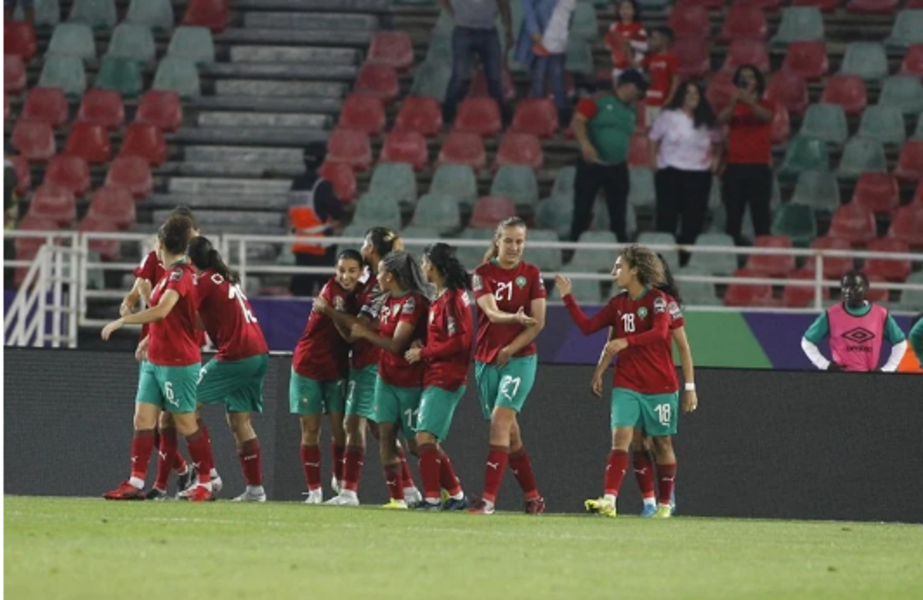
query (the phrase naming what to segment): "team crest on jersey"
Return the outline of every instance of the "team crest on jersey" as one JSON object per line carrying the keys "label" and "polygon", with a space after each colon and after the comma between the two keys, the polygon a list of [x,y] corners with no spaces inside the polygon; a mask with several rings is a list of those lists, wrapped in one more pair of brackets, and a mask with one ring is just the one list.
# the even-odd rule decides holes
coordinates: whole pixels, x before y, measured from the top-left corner
{"label": "team crest on jersey", "polygon": [[403,304],[402,310],[403,314],[412,314],[415,310],[415,298],[411,297],[405,302]]}
{"label": "team crest on jersey", "polygon": [[643,306],[638,309],[638,316],[642,319],[646,318],[648,312],[646,307]]}
{"label": "team crest on jersey", "polygon": [[515,283],[520,289],[524,288],[527,282],[526,278],[523,276],[519,276],[515,279]]}
{"label": "team crest on jersey", "polygon": [[384,305],[380,311],[380,321],[387,322],[390,315],[390,306]]}
{"label": "team crest on jersey", "polygon": [[334,297],[334,309],[338,312],[345,312],[345,301],[343,297],[338,295]]}
{"label": "team crest on jersey", "polygon": [[178,269],[172,272],[170,277],[170,281],[179,281],[182,277],[182,271]]}
{"label": "team crest on jersey", "polygon": [[483,290],[483,281],[480,275],[475,274],[472,278],[472,286],[473,290],[477,292]]}
{"label": "team crest on jersey", "polygon": [[662,297],[658,297],[653,304],[654,312],[658,314],[666,312],[667,306],[666,300]]}

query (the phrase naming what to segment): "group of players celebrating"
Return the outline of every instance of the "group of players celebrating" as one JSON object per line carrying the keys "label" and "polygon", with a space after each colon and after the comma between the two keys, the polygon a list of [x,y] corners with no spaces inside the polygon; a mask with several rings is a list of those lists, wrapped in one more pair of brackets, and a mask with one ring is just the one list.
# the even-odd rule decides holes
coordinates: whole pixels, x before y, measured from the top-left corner
{"label": "group of players celebrating", "polygon": [[[538,362],[535,340],[545,325],[546,293],[539,269],[523,260],[527,237],[526,222],[513,217],[500,223],[484,260],[469,274],[446,243],[428,245],[420,260],[405,251],[399,235],[382,226],[369,229],[360,250],[342,249],[336,259],[336,272],[316,298],[303,335],[294,350],[289,395],[291,413],[300,417],[301,455],[309,504],[356,506],[368,432],[376,439],[390,499],[383,508],[466,511],[475,514],[493,514],[504,473],[509,465],[522,489],[527,514],[545,512],[518,420],[535,382]],[[214,467],[209,433],[198,412],[203,404],[224,402],[248,487],[235,501],[265,501],[258,440],[249,416],[262,411],[262,387],[268,361],[267,344],[239,283],[208,239],[200,235],[192,215],[181,207],[159,228],[157,247],[135,271],[136,282],[122,305],[122,317],[103,328],[103,340],[125,324],[145,325],[137,353],[141,368],[135,409],[131,477],[104,497],[115,500],[165,498],[170,472],[178,472],[180,496],[194,502],[213,499],[222,484]],[[612,441],[602,497],[585,502],[587,511],[614,517],[621,484],[631,462],[644,499],[643,516],[666,518],[672,515],[676,460],[672,444],[679,410],[678,382],[672,356],[673,341],[678,345],[685,380],[684,411],[695,410],[697,403],[691,354],[683,325],[679,293],[663,259],[649,249],[634,244],[619,253],[612,274],[621,292],[593,317],[586,317],[573,298],[569,279],[556,275],[556,285],[572,318],[586,335],[609,326],[609,335],[592,382],[592,392],[601,397],[604,373],[618,355],[611,404]],[[490,431],[483,492],[476,501],[466,497],[444,446],[473,361],[479,400]],[[334,496],[324,502],[321,472],[320,430],[324,413],[329,417]],[[200,350],[203,329],[218,349],[217,355],[202,368]],[[147,468],[156,444],[158,451],[157,477],[152,490],[144,491]],[[407,460],[408,454],[418,458],[422,493],[416,487]],[[193,464],[188,466],[177,448],[178,433],[185,437]],[[470,293],[477,305],[477,339],[473,311]],[[659,490],[655,491],[653,449]]]}

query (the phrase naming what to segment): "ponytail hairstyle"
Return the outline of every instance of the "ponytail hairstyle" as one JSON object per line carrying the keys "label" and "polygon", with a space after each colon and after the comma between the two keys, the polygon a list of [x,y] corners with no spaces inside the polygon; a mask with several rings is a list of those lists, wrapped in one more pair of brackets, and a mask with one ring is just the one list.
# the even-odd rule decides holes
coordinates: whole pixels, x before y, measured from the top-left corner
{"label": "ponytail hairstyle", "polygon": [[419,264],[412,254],[401,251],[393,251],[381,259],[385,269],[392,275],[403,290],[418,293],[427,298],[431,297],[428,286]]}
{"label": "ponytail hairstyle", "polygon": [[499,249],[497,245],[505,230],[512,227],[520,227],[527,231],[527,226],[524,220],[518,216],[514,216],[506,219],[500,222],[497,227],[489,249],[485,255],[482,262],[488,262],[496,258],[499,253]]}
{"label": "ponytail hairstyle", "polygon": [[684,303],[678,285],[666,260],[659,252],[657,256],[661,262],[663,268],[664,282],[656,286],[655,287],[673,298],[681,307]]}
{"label": "ponytail hairstyle", "polygon": [[457,258],[455,254],[455,250],[447,244],[440,242],[429,246],[425,248],[424,253],[425,258],[437,269],[444,279],[444,284],[447,289],[458,290],[470,290],[470,275]]}
{"label": "ponytail hairstyle", "polygon": [[381,260],[390,253],[396,251],[404,251],[404,246],[403,241],[397,233],[386,227],[377,226],[371,228],[366,232],[365,236],[372,246]]}
{"label": "ponytail hairstyle", "polygon": [[658,287],[666,282],[664,271],[664,264],[655,252],[644,246],[636,244],[632,244],[623,250],[621,254],[622,261],[627,264],[628,268],[633,269],[637,271],[637,278],[642,285],[652,287]]}
{"label": "ponytail hairstyle", "polygon": [[356,262],[360,265],[360,270],[364,262],[362,256],[360,252],[354,249],[344,249],[337,254],[336,261],[337,263],[341,260],[352,260]]}
{"label": "ponytail hairstyle", "polygon": [[201,271],[212,270],[217,273],[232,285],[239,284],[239,279],[237,273],[233,272],[222,259],[218,250],[214,248],[210,240],[203,236],[199,236],[189,241],[188,254],[189,258],[194,265]]}
{"label": "ponytail hairstyle", "polygon": [[182,255],[186,253],[194,227],[193,221],[185,216],[174,215],[169,217],[165,223],[159,228],[157,236],[162,249],[174,256]]}

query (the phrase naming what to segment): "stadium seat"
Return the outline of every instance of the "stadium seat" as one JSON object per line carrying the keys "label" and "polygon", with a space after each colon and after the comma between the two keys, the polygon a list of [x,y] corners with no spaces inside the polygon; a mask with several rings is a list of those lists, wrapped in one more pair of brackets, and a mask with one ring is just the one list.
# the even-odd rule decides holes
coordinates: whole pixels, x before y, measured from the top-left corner
{"label": "stadium seat", "polygon": [[762,40],[750,39],[737,39],[732,42],[727,52],[726,59],[722,69],[730,73],[734,73],[738,68],[744,65],[751,65],[756,66],[761,72],[768,72],[770,69],[769,57],[766,45]]}
{"label": "stadium seat", "polygon": [[385,196],[394,201],[412,205],[417,202],[417,182],[412,166],[405,163],[380,163],[374,168],[369,186],[369,192]]}
{"label": "stadium seat", "polygon": [[7,158],[11,163],[15,172],[17,185],[14,190],[17,195],[21,197],[28,193],[32,188],[32,183],[31,168],[27,159],[21,156],[12,156]]}
{"label": "stadium seat", "polygon": [[502,119],[500,111],[495,100],[489,97],[478,97],[464,99],[459,106],[454,124],[454,129],[464,132],[476,133],[481,136],[490,137],[497,135],[502,129]]}
{"label": "stadium seat", "polygon": [[599,24],[594,6],[584,3],[578,3],[572,17],[570,29],[570,35],[582,38],[591,43],[596,42],[599,38]]}
{"label": "stadium seat", "polygon": [[167,152],[166,142],[162,131],[154,125],[134,122],[128,127],[119,152],[119,156],[134,156],[145,159],[152,165],[158,165],[166,160]]}
{"label": "stadium seat", "polygon": [[133,97],[138,95],[144,88],[140,67],[138,63],[132,59],[112,56],[103,56],[100,68],[95,81],[95,88],[114,90],[124,97]]}
{"label": "stadium seat", "polygon": [[[88,248],[91,252],[95,252],[105,261],[115,261],[119,259],[121,255],[121,241],[117,239],[97,239],[89,241]],[[81,233],[114,233],[118,232],[118,228],[116,224],[107,219],[103,219],[87,216],[79,223],[78,230]]]}
{"label": "stadium seat", "polygon": [[841,195],[838,181],[834,173],[815,171],[806,171],[799,174],[791,202],[809,206],[816,212],[822,212],[831,213],[841,205]]}
{"label": "stadium seat", "polygon": [[470,246],[465,246],[459,245],[456,252],[456,255],[460,262],[468,269],[473,269],[484,261],[484,256],[491,243],[494,234],[494,230],[468,228],[463,231],[459,240],[472,241],[479,241],[478,245]]}
{"label": "stadium seat", "polygon": [[169,132],[177,130],[183,124],[183,111],[179,97],[175,92],[152,90],[145,93],[142,97],[135,116],[134,122],[156,126],[164,131]]}
{"label": "stadium seat", "polygon": [[4,22],[4,55],[17,55],[24,61],[29,61],[35,54],[37,50],[37,39],[33,28],[30,23],[22,21],[15,21],[11,22]]}
{"label": "stadium seat", "polygon": [[791,135],[791,128],[790,117],[787,109],[782,104],[775,104],[773,108],[774,112],[773,119],[771,126],[771,143],[777,145],[786,143]]}
{"label": "stadium seat", "polygon": [[25,66],[21,57],[14,55],[4,55],[4,86],[5,96],[12,95],[17,95],[23,91],[27,85],[27,78]]}
{"label": "stadium seat", "polygon": [[114,0],[75,0],[72,6],[69,16],[69,21],[76,21],[84,23],[95,29],[112,29],[117,21],[117,14]]}
{"label": "stadium seat", "polygon": [[504,135],[496,155],[495,164],[496,168],[512,165],[522,165],[541,170],[544,164],[544,156],[541,142],[537,136],[529,134],[509,132]]}
{"label": "stadium seat", "polygon": [[844,75],[856,75],[867,81],[881,80],[888,75],[888,62],[884,46],[875,42],[850,42],[847,47],[839,72]]}
{"label": "stadium seat", "polygon": [[[783,292],[783,306],[787,308],[800,308],[813,307],[815,299],[815,288],[805,286],[785,285]],[[788,278],[810,280],[815,278],[814,270],[800,269],[786,275]],[[825,286],[822,290],[822,300],[826,301],[830,299],[830,289]]]}
{"label": "stadium seat", "polygon": [[628,161],[629,167],[644,168],[651,168],[649,153],[649,140],[645,132],[636,132],[631,135],[629,151]]}
{"label": "stadium seat", "polygon": [[892,29],[891,36],[884,42],[888,47],[895,48],[907,48],[915,44],[923,43],[923,10],[902,10],[897,15]]}
{"label": "stadium seat", "polygon": [[724,71],[720,71],[711,76],[706,92],[706,97],[715,112],[718,113],[724,109],[730,102],[735,93],[736,89],[732,81],[732,75]]}
{"label": "stadium seat", "polygon": [[630,185],[628,199],[629,204],[637,208],[653,208],[655,204],[656,198],[654,182],[654,173],[652,169],[643,168],[629,167],[629,173]]}
{"label": "stadium seat", "polygon": [[[912,271],[911,261],[907,259],[870,258],[865,260],[863,271],[869,274],[874,274],[887,281],[904,282]],[[893,238],[882,238],[873,240],[869,243],[867,250],[871,252],[884,252],[898,254],[910,254],[909,244],[905,241]]]}
{"label": "stadium seat", "polygon": [[919,182],[911,202],[912,205],[923,205],[923,181]]}
{"label": "stadium seat", "polygon": [[788,202],[780,206],[776,211],[773,219],[771,231],[774,236],[787,236],[796,247],[807,247],[817,236],[817,223],[813,213],[813,207],[793,202]]}
{"label": "stadium seat", "polygon": [[879,100],[879,104],[899,108],[905,115],[916,114],[923,111],[923,85],[918,75],[895,75],[887,78],[884,83]]}
{"label": "stadium seat", "polygon": [[678,64],[678,70],[681,77],[696,79],[703,78],[711,72],[711,58],[707,41],[696,38],[688,38],[686,39],[677,40],[672,49],[677,58]]}
{"label": "stadium seat", "polygon": [[76,121],[101,125],[110,129],[117,129],[121,127],[125,118],[124,106],[121,97],[115,92],[111,90],[92,89],[85,94],[80,105]]}
{"label": "stadium seat", "polygon": [[61,9],[59,0],[36,0],[33,2],[34,8],[34,25],[41,28],[53,27],[59,23],[61,18]]}
{"label": "stadium seat", "polygon": [[825,40],[824,22],[820,7],[812,6],[796,6],[783,9],[779,26],[776,34],[772,41],[772,45],[784,45],[796,42],[806,42],[821,41]]}
{"label": "stadium seat", "polygon": [[874,213],[866,207],[853,202],[842,206],[834,211],[828,235],[845,240],[854,246],[866,245],[878,236]]}
{"label": "stadium seat", "polygon": [[906,138],[906,132],[904,118],[900,108],[880,104],[867,107],[863,113],[858,132],[858,136],[886,144],[902,144]]}
{"label": "stadium seat", "polygon": [[367,62],[385,64],[399,70],[406,70],[414,64],[414,55],[411,37],[404,31],[378,31],[369,46],[367,58]]}
{"label": "stadium seat", "polygon": [[[674,234],[648,231],[638,234],[637,243],[646,246],[667,245],[671,246],[677,243]],[[657,253],[663,256],[671,270],[675,273],[680,269],[679,254],[677,250],[657,250]]]}
{"label": "stadium seat", "polygon": [[392,131],[385,138],[380,157],[380,162],[410,163],[416,171],[425,167],[429,160],[426,141],[421,134],[411,131]]}
{"label": "stadium seat", "polygon": [[[717,296],[714,283],[710,283],[695,281],[684,281],[680,284],[682,287],[682,293],[686,306],[718,306],[722,303]],[[687,266],[678,271],[678,275],[683,276],[707,276],[711,274],[699,268]]]}
{"label": "stadium seat", "polygon": [[411,223],[412,226],[434,228],[442,234],[448,234],[459,229],[461,225],[461,219],[458,201],[452,196],[427,194],[422,196],[416,206]]}
{"label": "stadium seat", "polygon": [[339,118],[338,127],[362,131],[371,135],[378,135],[384,131],[386,124],[385,110],[380,100],[373,97],[356,94],[351,94],[346,98]]}
{"label": "stadium seat", "polygon": [[894,173],[900,180],[905,181],[915,182],[923,178],[923,140],[915,139],[905,143],[901,148],[896,168]]}
{"label": "stadium seat", "polygon": [[923,77],[923,43],[919,44],[915,44],[909,48],[905,54],[901,64],[900,74],[905,75],[915,75],[919,77]]}
{"label": "stadium seat", "polygon": [[441,235],[438,230],[428,227],[421,227],[413,225],[402,228],[400,232],[401,237],[405,240],[440,239]]}
{"label": "stadium seat", "polygon": [[104,185],[109,188],[121,188],[127,190],[134,198],[141,199],[149,195],[153,188],[153,180],[151,170],[147,160],[134,156],[118,156],[110,163]]}
{"label": "stadium seat", "polygon": [[450,195],[457,198],[461,206],[472,206],[477,196],[478,190],[477,180],[473,169],[466,165],[444,164],[437,167],[430,186],[429,193],[436,195]]}
{"label": "stadium seat", "polygon": [[64,153],[82,157],[91,165],[102,164],[108,161],[112,153],[110,137],[107,129],[99,125],[87,123],[75,123],[72,127],[64,149]]}
{"label": "stadium seat", "polygon": [[711,32],[711,21],[709,13],[706,7],[684,3],[681,10],[671,10],[667,23],[672,30],[677,40],[694,39],[709,40]]}
{"label": "stadium seat", "polygon": [[87,62],[96,60],[96,50],[94,37],[92,29],[85,23],[71,22],[58,24],[54,29],[46,54],[47,55],[75,56]]}
{"label": "stadium seat", "polygon": [[583,40],[572,36],[569,38],[566,52],[565,65],[566,72],[576,75],[587,77],[591,77],[594,72],[594,66],[592,53],[590,44]]}
{"label": "stadium seat", "polygon": [[[823,261],[823,278],[829,279],[839,280],[843,274],[855,268],[855,264],[854,259],[848,256],[836,257],[824,256]],[[817,250],[827,250],[850,251],[852,250],[851,244],[846,240],[835,237],[827,236],[818,238],[811,243],[810,248]],[[810,257],[805,264],[805,269],[813,274],[816,268],[816,260]]]}
{"label": "stadium seat", "polygon": [[899,207],[892,217],[891,224],[888,234],[889,237],[904,241],[912,247],[919,249],[923,246],[923,206],[919,203],[915,203],[910,205]]}
{"label": "stadium seat", "polygon": [[354,93],[372,96],[385,103],[391,103],[400,93],[399,83],[396,70],[390,65],[367,63],[360,68],[355,84]]}
{"label": "stadium seat", "polygon": [[791,115],[800,115],[804,113],[809,103],[807,86],[804,79],[796,73],[784,70],[775,73],[769,77],[765,95],[766,99],[785,107]]}
{"label": "stadium seat", "polygon": [[343,163],[351,165],[356,170],[365,171],[370,167],[372,160],[371,144],[368,136],[365,132],[354,130],[338,128],[331,132],[327,144],[328,155],[327,160],[333,163]]}
{"label": "stadium seat", "polygon": [[211,31],[205,27],[184,26],[176,29],[171,39],[166,56],[193,61],[197,66],[209,65],[215,62],[215,48]]}
{"label": "stadium seat", "polygon": [[442,128],[442,115],[440,103],[433,98],[412,96],[404,99],[395,121],[394,130],[416,131],[427,137],[432,137],[438,134]]}
{"label": "stadium seat", "polygon": [[[27,214],[19,221],[17,229],[21,231],[58,231],[60,228],[55,220],[45,217],[32,214]],[[39,238],[15,238],[14,242],[16,258],[20,260],[30,260],[34,259],[42,245],[45,243],[45,239]]]}
{"label": "stadium seat", "polygon": [[34,121],[26,119],[18,119],[12,133],[11,143],[20,155],[30,162],[45,162],[55,155],[56,151],[55,136],[52,128],[46,121]]}
{"label": "stadium seat", "polygon": [[[721,9],[727,4],[726,0],[679,0],[673,5],[677,8],[681,8],[686,11],[692,7],[702,7],[711,10]],[[608,5],[608,2],[602,5]],[[601,0],[600,1],[597,5],[601,4]],[[577,0],[581,2],[585,0]]]}
{"label": "stadium seat", "polygon": [[476,170],[486,167],[487,163],[487,157],[482,138],[478,134],[469,132],[456,130],[449,133],[444,139],[438,157],[438,164],[454,164],[467,165]]}
{"label": "stadium seat", "polygon": [[3,97],[4,107],[4,122],[9,121],[11,114],[11,109],[10,94],[4,93]]}
{"label": "stadium seat", "polygon": [[132,60],[145,65],[156,63],[156,46],[152,32],[147,26],[127,23],[121,23],[115,28],[106,53],[107,56],[119,57]]}
{"label": "stadium seat", "polygon": [[549,138],[554,136],[559,126],[557,109],[553,101],[548,98],[524,98],[517,103],[510,130],[511,132],[529,134],[543,138]]}
{"label": "stadium seat", "polygon": [[120,230],[127,230],[137,222],[135,203],[131,195],[127,190],[119,188],[100,188],[93,193],[87,216],[92,219],[108,220],[115,224]]}
{"label": "stadium seat", "polygon": [[[468,96],[470,98],[477,98],[490,97],[485,76],[483,69],[478,68],[472,80]],[[516,97],[516,88],[511,75],[508,69],[503,67],[501,71],[501,83],[503,96],[506,101],[513,101]],[[565,73],[565,77],[569,79],[569,74]]]}
{"label": "stadium seat", "polygon": [[[913,290],[906,290],[902,292],[900,300],[896,309],[908,312],[919,313],[923,307],[923,291]],[[915,284],[919,285],[923,284],[923,272],[918,272],[910,275],[907,280],[908,284]]]}
{"label": "stadium seat", "polygon": [[322,166],[319,172],[322,177],[332,183],[335,194],[340,201],[344,203],[350,203],[356,198],[357,192],[357,184],[355,173],[350,165],[342,163],[337,163],[326,161]]}
{"label": "stadium seat", "polygon": [[895,13],[900,0],[849,0],[846,8],[848,12],[858,14],[882,14],[889,15]]}
{"label": "stadium seat", "polygon": [[195,99],[201,95],[200,80],[195,63],[190,60],[168,56],[159,62],[151,89],[176,92],[182,99]]}
{"label": "stadium seat", "polygon": [[510,198],[502,197],[487,196],[480,198],[475,202],[469,226],[473,228],[484,229],[495,229],[498,223],[508,218],[516,216],[516,208],[514,203]]}
{"label": "stadium seat", "polygon": [[[703,272],[712,275],[730,275],[738,268],[736,255],[729,253],[693,251],[688,266],[699,269]],[[734,240],[728,235],[721,233],[708,233],[699,235],[695,242],[696,246],[714,246],[735,247]]]}
{"label": "stadium seat", "polygon": [[900,203],[900,192],[897,181],[894,176],[886,173],[868,173],[861,174],[854,189],[852,201],[868,208],[877,214],[890,214]]}
{"label": "stadium seat", "polygon": [[778,11],[788,0],[736,0],[736,2],[742,5],[752,6],[768,12],[771,11]]}
{"label": "stadium seat", "polygon": [[[724,305],[730,307],[766,307],[775,305],[771,284],[755,284],[733,283],[727,286],[724,296]],[[739,269],[733,273],[734,277],[760,278],[765,276],[750,269]]]}
{"label": "stadium seat", "polygon": [[69,189],[55,187],[45,184],[37,189],[29,205],[29,215],[46,218],[52,220],[61,228],[71,228],[77,220],[77,211],[75,199],[73,193]]}
{"label": "stadium seat", "polygon": [[[795,269],[795,255],[764,255],[754,254],[749,257],[746,267],[751,270],[765,276],[782,277]],[[791,238],[783,235],[766,235],[755,237],[754,246],[758,248],[780,248],[789,249],[793,247]]]}
{"label": "stadium seat", "polygon": [[43,185],[66,190],[76,196],[83,196],[90,188],[91,182],[89,168],[85,160],[77,156],[63,154],[54,157],[48,162]]}
{"label": "stadium seat", "polygon": [[799,75],[802,79],[815,80],[820,79],[826,75],[829,69],[829,62],[825,43],[821,41],[800,41],[789,44],[783,64],[783,70]]}
{"label": "stadium seat", "polygon": [[83,62],[79,57],[51,55],[46,57],[41,73],[38,84],[41,87],[58,88],[62,89],[66,96],[76,99],[81,97],[86,90],[87,84]]}
{"label": "stadium seat", "polygon": [[399,203],[396,199],[380,192],[375,192],[371,190],[362,196],[356,204],[356,210],[353,217],[352,224],[360,227],[367,228],[378,226],[387,227],[395,231],[401,230],[401,211]]}
{"label": "stadium seat", "polygon": [[29,90],[20,117],[25,119],[48,122],[54,129],[66,124],[69,119],[69,112],[67,100],[61,88],[47,87],[36,87]]}
{"label": "stadium seat", "polygon": [[820,140],[795,136],[790,142],[786,150],[786,154],[779,172],[780,177],[794,178],[806,171],[828,171],[830,166],[828,153],[825,143]]}
{"label": "stadium seat", "polygon": [[854,76],[834,75],[826,79],[824,90],[820,100],[823,103],[840,105],[848,115],[857,115],[862,113],[868,104],[866,84],[860,77]]}
{"label": "stadium seat", "polygon": [[837,172],[837,176],[844,179],[855,179],[865,172],[887,172],[887,162],[882,144],[877,141],[854,137],[848,141],[844,149]]}
{"label": "stadium seat", "polygon": [[[562,254],[560,249],[554,248],[538,248],[532,245],[529,250],[529,261],[537,266],[543,273],[553,273],[561,270],[562,266]],[[528,236],[530,242],[560,242],[558,235],[555,230],[529,229]]]}
{"label": "stadium seat", "polygon": [[553,195],[540,201],[536,207],[534,216],[536,225],[543,229],[552,229],[556,231],[560,239],[568,239],[571,233],[574,205],[573,200],[572,196],[561,196]]}
{"label": "stadium seat", "polygon": [[719,41],[726,43],[739,39],[752,39],[765,40],[767,33],[767,23],[763,11],[759,8],[736,3],[731,5],[727,12],[723,26],[719,37]]}
{"label": "stadium seat", "polygon": [[174,14],[172,4],[170,0],[131,0],[125,20],[127,22],[131,24],[139,25],[165,32],[173,29],[174,19]]}
{"label": "stadium seat", "polygon": [[538,184],[534,170],[530,167],[517,165],[501,166],[493,179],[489,195],[494,196],[503,196],[511,198],[515,203],[518,209],[522,208],[533,209],[538,201],[539,193]]}
{"label": "stadium seat", "polygon": [[213,33],[221,33],[228,27],[230,20],[229,0],[190,0],[187,5],[182,21],[182,25],[208,27]]}
{"label": "stadium seat", "polygon": [[[571,261],[567,266],[567,271],[574,272],[610,272],[613,267],[613,252],[602,251],[595,249],[577,248]],[[610,231],[585,231],[580,236],[577,243],[586,244],[613,244],[613,250],[618,242],[615,234]]]}
{"label": "stadium seat", "polygon": [[451,75],[451,69],[444,64],[438,63],[425,62],[416,69],[410,93],[415,96],[420,96],[434,98],[440,103],[444,102],[447,89]]}
{"label": "stadium seat", "polygon": [[808,107],[803,120],[799,136],[814,138],[836,144],[844,144],[849,134],[845,111],[841,106],[834,104],[813,104]]}
{"label": "stadium seat", "polygon": [[437,63],[441,63],[450,68],[452,60],[452,34],[450,30],[447,34],[434,34],[430,37],[425,57],[424,62]]}
{"label": "stadium seat", "polygon": [[913,139],[923,139],[923,113],[917,117],[917,125],[913,135]]}

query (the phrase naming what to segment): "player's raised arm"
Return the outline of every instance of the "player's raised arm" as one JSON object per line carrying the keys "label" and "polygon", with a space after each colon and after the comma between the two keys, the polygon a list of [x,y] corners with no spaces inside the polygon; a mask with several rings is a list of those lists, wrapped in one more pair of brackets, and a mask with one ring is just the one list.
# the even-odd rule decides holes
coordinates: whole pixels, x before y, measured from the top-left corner
{"label": "player's raised arm", "polygon": [[596,332],[613,323],[611,311],[611,305],[607,304],[604,308],[592,317],[587,317],[574,298],[572,294],[572,285],[570,279],[558,274],[555,275],[556,286],[562,296],[565,306],[576,324],[585,335],[589,335]]}

